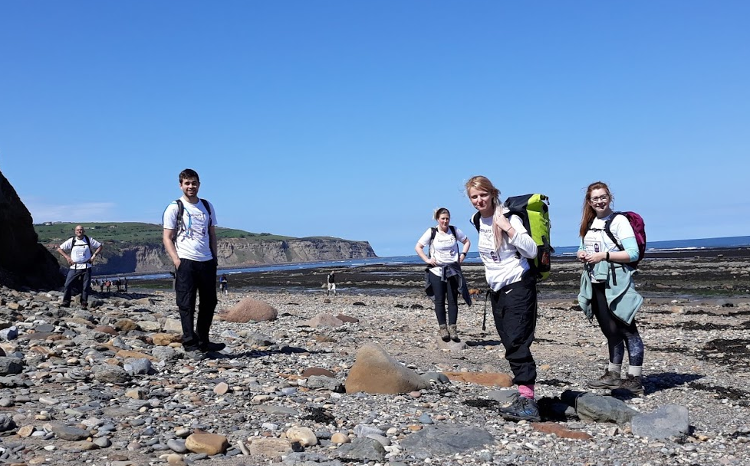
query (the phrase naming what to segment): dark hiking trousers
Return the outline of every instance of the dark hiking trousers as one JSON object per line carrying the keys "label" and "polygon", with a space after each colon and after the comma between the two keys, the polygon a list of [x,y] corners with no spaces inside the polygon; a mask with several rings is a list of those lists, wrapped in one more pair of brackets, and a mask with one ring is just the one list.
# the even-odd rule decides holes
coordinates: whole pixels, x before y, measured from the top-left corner
{"label": "dark hiking trousers", "polygon": [[592,309],[602,332],[607,339],[609,354],[609,361],[615,364],[622,364],[624,357],[625,345],[627,345],[630,366],[642,366],[644,358],[644,346],[634,318],[630,324],[623,322],[614,315],[609,308],[606,297],[605,283],[592,283],[593,292]]}
{"label": "dark hiking trousers", "polygon": [[80,300],[81,304],[87,304],[91,278],[91,267],[84,269],[69,269],[66,278],[64,289],[63,303],[68,305],[71,301],[72,289],[75,281],[80,278],[81,280],[81,296]]}
{"label": "dark hiking trousers", "polygon": [[535,383],[536,377],[536,365],[531,353],[530,347],[534,339],[534,334],[537,317],[537,304],[536,281],[532,274],[526,273],[520,281],[507,285],[496,292],[491,292],[490,296],[495,324],[498,333],[505,348],[505,356],[514,375],[513,383],[519,385],[530,385]]}
{"label": "dark hiking trousers", "polygon": [[447,324],[454,325],[457,323],[458,308],[457,302],[458,296],[458,276],[456,275],[447,278],[444,282],[441,277],[428,271],[429,280],[433,291],[433,297],[435,304],[435,312],[439,325],[446,325],[446,297],[448,305],[448,319]]}
{"label": "dark hiking trousers", "polygon": [[[215,284],[217,267],[214,260],[200,262],[181,258],[179,267],[176,272],[175,279],[176,302],[179,310],[183,335],[183,346],[197,346],[209,343],[209,332],[217,302],[216,288]],[[199,295],[197,322],[194,324],[195,318],[196,296]]]}

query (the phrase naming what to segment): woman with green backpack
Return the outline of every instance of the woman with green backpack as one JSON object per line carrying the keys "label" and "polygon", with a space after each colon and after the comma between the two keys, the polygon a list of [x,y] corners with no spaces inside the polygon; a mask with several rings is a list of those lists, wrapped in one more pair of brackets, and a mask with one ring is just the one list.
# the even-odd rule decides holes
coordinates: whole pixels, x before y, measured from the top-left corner
{"label": "woman with green backpack", "polygon": [[520,217],[509,212],[500,199],[500,192],[485,176],[474,176],[465,185],[468,197],[480,215],[476,225],[479,233],[478,250],[485,267],[495,325],[505,349],[505,356],[514,375],[513,381],[518,387],[518,395],[510,406],[499,409],[501,416],[509,420],[540,421],[540,416],[534,397],[534,387],[537,374],[536,367],[530,348],[533,341],[537,317],[537,294],[536,287],[537,277],[529,262],[536,258],[538,250],[536,242],[528,233]]}

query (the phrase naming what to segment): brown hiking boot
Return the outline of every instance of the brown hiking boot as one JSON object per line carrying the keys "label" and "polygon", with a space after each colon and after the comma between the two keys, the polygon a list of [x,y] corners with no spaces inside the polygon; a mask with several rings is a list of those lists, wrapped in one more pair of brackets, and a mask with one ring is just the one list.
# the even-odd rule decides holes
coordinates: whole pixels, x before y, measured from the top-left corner
{"label": "brown hiking boot", "polygon": [[453,342],[459,342],[461,341],[458,335],[457,330],[457,324],[453,324],[448,326],[448,330],[450,338]]}
{"label": "brown hiking boot", "polygon": [[628,374],[626,379],[622,379],[620,386],[616,388],[627,390],[634,394],[640,395],[644,394],[644,388],[642,384],[642,377]]}
{"label": "brown hiking boot", "polygon": [[441,339],[445,342],[448,342],[451,338],[448,330],[447,325],[444,324],[439,326],[439,335]]}
{"label": "brown hiking boot", "polygon": [[597,379],[588,381],[586,384],[586,388],[599,389],[614,389],[621,388],[621,376],[619,372],[612,372],[607,369],[603,375]]}

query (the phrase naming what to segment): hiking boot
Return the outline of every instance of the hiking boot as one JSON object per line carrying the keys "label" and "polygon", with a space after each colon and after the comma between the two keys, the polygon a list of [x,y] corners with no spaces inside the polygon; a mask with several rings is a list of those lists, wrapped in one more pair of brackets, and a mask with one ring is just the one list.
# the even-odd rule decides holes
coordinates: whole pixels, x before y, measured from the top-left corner
{"label": "hiking boot", "polygon": [[535,400],[523,397],[516,394],[515,398],[510,406],[498,409],[500,414],[505,420],[519,421],[523,420],[527,421],[538,422],[541,420],[538,408]]}
{"label": "hiking boot", "polygon": [[199,350],[202,352],[210,352],[219,351],[223,350],[226,346],[224,343],[220,343],[212,342],[208,341],[210,342],[203,343],[199,346]]}
{"label": "hiking boot", "polygon": [[459,342],[461,341],[458,335],[457,330],[457,326],[454,324],[448,326],[448,330],[450,337],[450,339],[454,342]]}
{"label": "hiking boot", "polygon": [[642,377],[628,374],[626,378],[622,380],[620,384],[617,388],[627,390],[634,394],[640,395],[644,394],[644,388],[642,384]]}
{"label": "hiking boot", "polygon": [[442,340],[442,341],[447,342],[451,339],[447,326],[447,325],[444,324],[439,326],[439,335]]}
{"label": "hiking boot", "polygon": [[620,388],[621,384],[621,377],[619,372],[613,372],[607,369],[603,375],[597,379],[588,381],[585,385],[589,388],[596,389],[615,389]]}
{"label": "hiking boot", "polygon": [[82,310],[86,310],[88,306],[88,304],[86,303],[81,303],[81,305],[80,306]]}

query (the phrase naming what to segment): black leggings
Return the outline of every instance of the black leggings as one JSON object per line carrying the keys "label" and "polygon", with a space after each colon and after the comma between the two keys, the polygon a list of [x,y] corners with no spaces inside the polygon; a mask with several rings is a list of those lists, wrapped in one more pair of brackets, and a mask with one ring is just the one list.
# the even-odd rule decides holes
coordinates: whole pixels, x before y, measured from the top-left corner
{"label": "black leggings", "polygon": [[458,276],[455,275],[447,278],[447,281],[442,281],[441,277],[430,272],[428,272],[430,282],[434,294],[435,312],[439,325],[446,325],[446,296],[448,304],[448,324],[453,325],[457,324],[458,307],[457,303],[458,295]]}
{"label": "black leggings", "polygon": [[593,295],[592,306],[594,314],[604,335],[607,339],[608,345],[610,362],[614,364],[622,364],[624,358],[625,342],[627,345],[630,366],[642,366],[644,358],[644,346],[636,325],[635,318],[629,325],[614,316],[609,309],[605,292],[605,283],[593,283]]}

